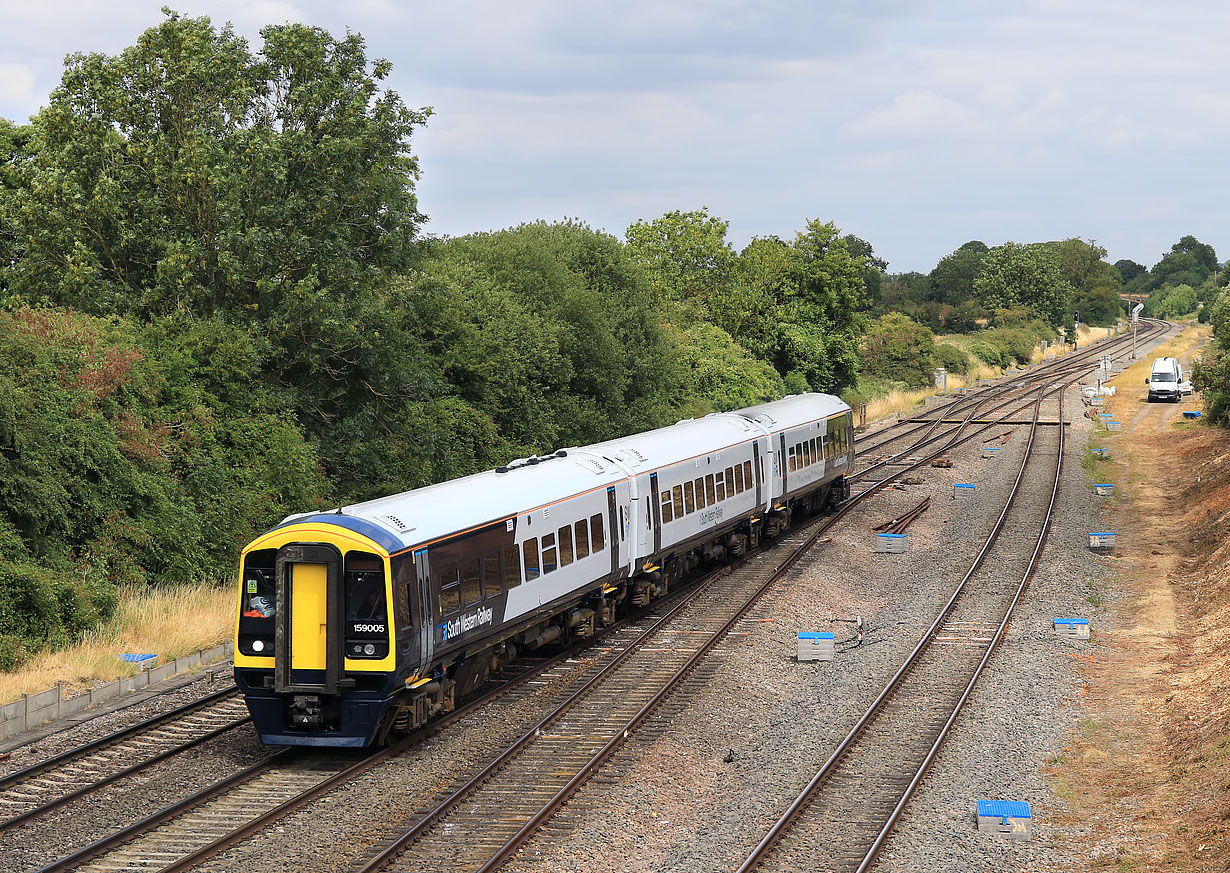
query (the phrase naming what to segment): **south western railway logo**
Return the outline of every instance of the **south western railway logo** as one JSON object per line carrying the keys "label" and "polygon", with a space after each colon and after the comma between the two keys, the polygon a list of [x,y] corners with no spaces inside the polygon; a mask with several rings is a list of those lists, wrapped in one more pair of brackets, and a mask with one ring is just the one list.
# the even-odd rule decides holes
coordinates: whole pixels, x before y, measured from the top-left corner
{"label": "south western railway logo", "polygon": [[492,624],[493,610],[488,607],[480,607],[477,611],[463,615],[439,625],[443,633],[443,640],[447,641],[463,633],[485,624]]}

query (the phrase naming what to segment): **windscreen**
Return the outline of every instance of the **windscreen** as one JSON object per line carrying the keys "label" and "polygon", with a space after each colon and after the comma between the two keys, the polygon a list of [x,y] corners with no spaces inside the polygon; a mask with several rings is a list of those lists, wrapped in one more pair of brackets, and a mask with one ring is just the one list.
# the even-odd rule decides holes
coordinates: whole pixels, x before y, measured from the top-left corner
{"label": "windscreen", "polygon": [[383,562],[377,555],[363,552],[351,552],[346,555],[344,581],[346,625],[346,656],[350,658],[384,658],[388,652],[389,627]]}

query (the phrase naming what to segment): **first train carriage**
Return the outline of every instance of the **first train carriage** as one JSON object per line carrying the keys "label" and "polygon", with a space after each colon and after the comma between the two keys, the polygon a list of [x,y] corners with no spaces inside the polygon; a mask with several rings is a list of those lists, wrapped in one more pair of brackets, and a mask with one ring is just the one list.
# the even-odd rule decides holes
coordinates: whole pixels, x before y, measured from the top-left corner
{"label": "first train carriage", "polygon": [[243,550],[234,673],[264,743],[361,747],[417,725],[443,710],[521,650],[590,635],[625,608],[650,603],[699,562],[739,554],[789,526],[792,513],[815,510],[842,497],[854,452],[849,407],[834,397],[812,393],[607,442],[523,460],[491,471],[326,513],[291,516]]}

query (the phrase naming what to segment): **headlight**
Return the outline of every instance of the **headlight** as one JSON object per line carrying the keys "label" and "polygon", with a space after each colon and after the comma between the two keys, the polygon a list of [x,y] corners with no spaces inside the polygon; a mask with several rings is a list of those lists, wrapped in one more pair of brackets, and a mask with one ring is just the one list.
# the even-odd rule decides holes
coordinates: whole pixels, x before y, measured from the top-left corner
{"label": "headlight", "polygon": [[364,654],[369,655],[369,656],[374,655],[376,650],[374,645],[369,643],[369,644],[364,645],[363,650]]}
{"label": "headlight", "polygon": [[265,646],[264,641],[258,639],[252,642],[252,650],[258,653],[263,652]]}

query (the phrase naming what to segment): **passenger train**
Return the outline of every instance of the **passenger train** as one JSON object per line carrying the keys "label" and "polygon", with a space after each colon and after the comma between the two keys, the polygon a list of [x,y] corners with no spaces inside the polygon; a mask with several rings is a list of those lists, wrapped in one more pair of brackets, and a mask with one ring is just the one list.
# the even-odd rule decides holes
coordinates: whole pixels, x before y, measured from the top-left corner
{"label": "passenger train", "polygon": [[736,556],[789,528],[792,515],[822,510],[846,498],[854,454],[851,408],[833,395],[806,394],[584,447],[523,459],[483,473],[326,512],[292,515],[248,545],[242,552],[234,654],[235,676],[261,740],[267,744],[358,747],[384,743],[444,711],[519,653],[590,636],[625,613],[663,596],[697,564]]}

